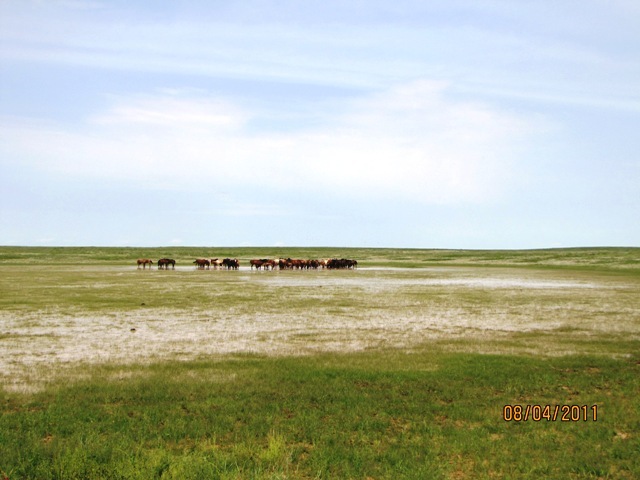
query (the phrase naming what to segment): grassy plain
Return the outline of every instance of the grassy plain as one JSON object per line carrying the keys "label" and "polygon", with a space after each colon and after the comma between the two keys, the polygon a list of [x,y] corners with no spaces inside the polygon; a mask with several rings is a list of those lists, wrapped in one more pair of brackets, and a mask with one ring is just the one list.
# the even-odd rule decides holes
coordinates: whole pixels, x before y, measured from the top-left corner
{"label": "grassy plain", "polygon": [[[363,249],[189,248],[0,248],[0,478],[452,478],[640,478],[640,248],[475,251]],[[348,257],[358,259],[359,270],[305,272],[195,271],[191,263],[195,257],[229,257],[241,259],[288,256],[302,258]],[[585,406],[577,420],[534,418],[504,421],[504,405]],[[170,256],[178,261],[177,271],[136,270],[135,258]]]}

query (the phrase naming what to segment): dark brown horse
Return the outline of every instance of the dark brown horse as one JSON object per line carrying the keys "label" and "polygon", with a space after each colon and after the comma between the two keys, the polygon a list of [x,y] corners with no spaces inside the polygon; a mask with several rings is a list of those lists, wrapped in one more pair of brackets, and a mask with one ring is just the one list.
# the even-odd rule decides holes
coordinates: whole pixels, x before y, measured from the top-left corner
{"label": "dark brown horse", "polygon": [[222,265],[226,268],[230,270],[231,269],[238,270],[239,268],[239,263],[238,259],[234,259],[226,258],[222,261]]}
{"label": "dark brown horse", "polygon": [[168,269],[169,265],[171,265],[173,270],[175,270],[175,263],[176,263],[174,259],[166,258],[162,258],[157,261],[158,269]]}
{"label": "dark brown horse", "polygon": [[143,269],[145,269],[147,264],[149,264],[149,268],[151,268],[151,266],[154,262],[150,259],[142,258],[144,259],[138,259],[137,262],[137,268],[139,269],[141,264],[143,267]]}

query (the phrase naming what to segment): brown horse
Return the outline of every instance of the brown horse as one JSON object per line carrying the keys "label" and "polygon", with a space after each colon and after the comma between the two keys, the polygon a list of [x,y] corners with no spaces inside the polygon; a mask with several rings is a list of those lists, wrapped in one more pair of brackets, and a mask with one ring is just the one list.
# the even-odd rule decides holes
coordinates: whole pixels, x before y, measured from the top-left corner
{"label": "brown horse", "polygon": [[193,263],[196,264],[196,268],[199,269],[209,269],[210,267],[210,262],[208,259],[200,258],[195,260]]}
{"label": "brown horse", "polygon": [[267,259],[254,259],[250,260],[250,268],[253,270],[254,267],[258,270],[262,268],[262,266],[266,263]]}
{"label": "brown horse", "polygon": [[143,259],[138,259],[137,262],[137,268],[139,269],[141,264],[143,267],[143,269],[145,269],[147,264],[149,264],[149,268],[151,269],[151,265],[154,263],[151,259],[147,259],[145,258]]}
{"label": "brown horse", "polygon": [[169,265],[171,265],[173,270],[175,270],[175,263],[176,263],[174,259],[166,258],[162,258],[157,261],[158,269],[168,269]]}
{"label": "brown horse", "polygon": [[265,270],[269,270],[267,269],[271,268],[273,271],[278,264],[275,260],[271,259],[267,259],[262,265]]}

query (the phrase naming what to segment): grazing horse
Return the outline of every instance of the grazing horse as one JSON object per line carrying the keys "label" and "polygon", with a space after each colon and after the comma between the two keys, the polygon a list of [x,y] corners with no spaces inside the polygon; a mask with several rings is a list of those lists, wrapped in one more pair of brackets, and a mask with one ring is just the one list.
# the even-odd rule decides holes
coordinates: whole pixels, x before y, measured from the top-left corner
{"label": "grazing horse", "polygon": [[210,262],[208,259],[200,258],[201,259],[197,259],[192,263],[196,264],[196,268],[199,269],[209,269],[210,267]]}
{"label": "grazing horse", "polygon": [[357,260],[347,259],[339,259],[335,258],[327,261],[326,268],[331,269],[352,269],[357,268],[358,264]]}
{"label": "grazing horse", "polygon": [[151,269],[151,264],[152,266],[153,262],[151,259],[147,259],[146,258],[142,259],[138,259],[137,262],[137,268],[139,269],[141,264],[143,267],[143,269],[145,269],[147,264],[149,264],[149,268]]}
{"label": "grazing horse", "polygon": [[175,263],[176,263],[174,259],[166,258],[162,258],[157,261],[158,269],[163,269],[167,270],[169,265],[171,265],[173,270],[175,270]]}
{"label": "grazing horse", "polygon": [[254,259],[250,260],[250,266],[252,270],[254,267],[258,270],[262,268],[262,266],[269,260],[265,259]]}

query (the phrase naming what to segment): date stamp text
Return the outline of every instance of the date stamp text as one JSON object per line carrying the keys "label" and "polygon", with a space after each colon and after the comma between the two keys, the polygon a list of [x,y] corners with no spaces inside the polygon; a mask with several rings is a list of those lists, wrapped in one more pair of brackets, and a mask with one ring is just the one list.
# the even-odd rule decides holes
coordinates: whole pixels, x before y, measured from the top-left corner
{"label": "date stamp text", "polygon": [[517,405],[519,404],[512,405],[508,404],[503,407],[502,414],[503,420],[509,422],[521,422],[532,421],[536,422],[545,421],[577,422],[598,421],[598,405],[592,405]]}

